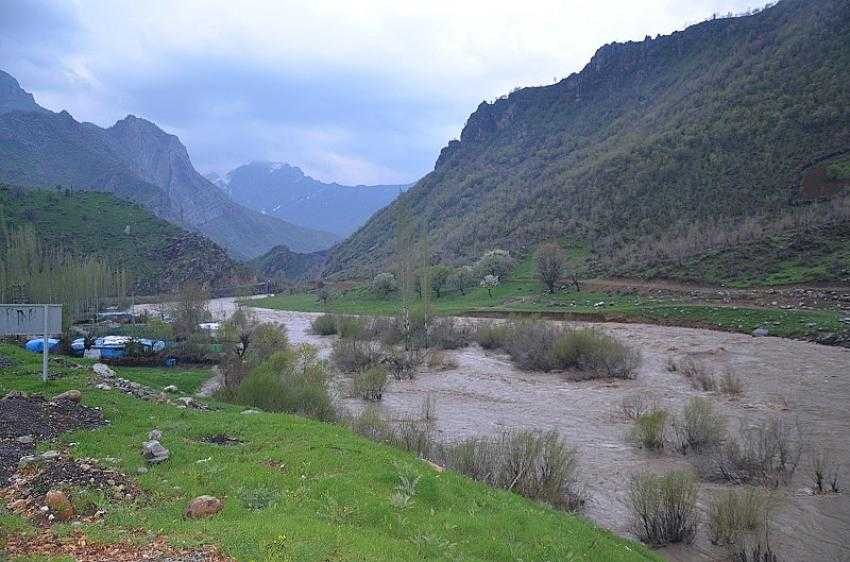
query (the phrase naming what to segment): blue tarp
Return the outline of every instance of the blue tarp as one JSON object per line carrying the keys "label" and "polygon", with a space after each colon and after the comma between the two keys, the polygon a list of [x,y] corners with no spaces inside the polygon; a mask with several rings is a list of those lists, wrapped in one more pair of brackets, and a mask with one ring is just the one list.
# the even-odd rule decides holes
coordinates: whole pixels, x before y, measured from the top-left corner
{"label": "blue tarp", "polygon": [[[37,339],[32,339],[26,342],[25,347],[28,351],[35,353],[42,353],[44,349],[44,338],[35,338]],[[48,352],[54,352],[58,351],[59,345],[59,339],[48,338]]]}

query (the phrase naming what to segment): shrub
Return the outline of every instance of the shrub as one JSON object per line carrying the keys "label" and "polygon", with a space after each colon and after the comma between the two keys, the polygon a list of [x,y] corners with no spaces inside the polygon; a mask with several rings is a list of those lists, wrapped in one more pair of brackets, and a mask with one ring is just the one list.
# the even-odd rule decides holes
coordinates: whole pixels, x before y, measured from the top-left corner
{"label": "shrub", "polygon": [[470,330],[451,317],[434,318],[429,325],[428,336],[428,342],[431,347],[444,350],[451,350],[466,347],[471,339],[470,334]]}
{"label": "shrub", "polygon": [[562,248],[557,243],[548,243],[540,246],[537,251],[536,256],[536,269],[537,275],[540,280],[546,287],[550,294],[554,294],[557,285],[564,271],[566,263],[566,256]]}
{"label": "shrub", "polygon": [[236,396],[238,402],[244,405],[271,411],[289,412],[325,421],[333,421],[336,417],[336,412],[328,390],[326,372],[323,364],[316,361],[307,349],[303,348],[299,350],[290,350],[276,353],[260,365],[252,370],[239,386]]}
{"label": "shrub", "polygon": [[801,453],[801,440],[799,428],[789,426],[778,419],[773,419],[751,427],[740,427],[736,438],[728,438],[719,446],[712,449],[707,463],[700,463],[700,467],[706,472],[706,477],[725,480],[738,484],[756,483],[763,486],[775,488],[788,482],[798,466]]}
{"label": "shrub", "polygon": [[657,402],[654,396],[646,392],[641,392],[625,396],[621,403],[622,412],[625,418],[631,420],[635,420],[647,413],[658,408]]}
{"label": "shrub", "polygon": [[636,419],[632,432],[632,438],[643,447],[650,450],[659,450],[664,448],[666,429],[669,415],[664,409],[655,409],[641,415]]}
{"label": "shrub", "polygon": [[336,333],[342,338],[353,338],[358,339],[363,337],[366,327],[366,321],[360,317],[349,315],[336,315]]}
{"label": "shrub", "polygon": [[717,381],[714,375],[707,372],[703,365],[691,358],[686,357],[671,363],[670,367],[673,372],[677,372],[686,377],[695,389],[705,391],[712,391],[717,389]]}
{"label": "shrub", "polygon": [[494,349],[503,348],[507,342],[508,327],[501,323],[488,322],[479,325],[475,333],[475,339],[483,349]]}
{"label": "shrub", "polygon": [[419,367],[425,358],[425,353],[418,349],[414,349],[407,351],[399,348],[391,347],[384,348],[382,361],[389,371],[395,380],[413,379]]}
{"label": "shrub", "polygon": [[352,383],[351,391],[354,396],[371,401],[377,401],[381,399],[388,382],[388,375],[386,369],[377,365],[373,365],[364,371],[355,373]]}
{"label": "shrub", "polygon": [[446,353],[440,350],[432,349],[427,352],[426,357],[426,364],[429,369],[433,370],[442,371],[451,370],[457,368],[457,363],[449,357],[448,357]]}
{"label": "shrub", "polygon": [[653,546],[661,546],[666,544],[683,542],[688,543],[692,542],[695,535],[698,522],[698,514],[696,505],[699,489],[697,479],[690,472],[674,471],[664,475],[654,475],[650,473],[642,473],[633,479],[629,493],[629,506],[635,521],[634,530],[642,541]]}
{"label": "shrub", "polygon": [[331,359],[338,368],[344,372],[356,372],[364,370],[377,360],[377,353],[371,343],[352,338],[342,338],[333,342],[332,347]]}
{"label": "shrub", "polygon": [[371,405],[367,407],[351,421],[351,428],[354,432],[371,440],[378,442],[389,442],[393,441],[393,436],[392,429],[376,407]]}
{"label": "shrub", "polygon": [[743,383],[739,377],[732,373],[724,372],[719,379],[719,390],[724,394],[732,396],[738,396],[743,394],[744,387]]}
{"label": "shrub", "polygon": [[716,411],[710,401],[701,397],[692,397],[683,411],[681,418],[676,421],[677,448],[684,454],[689,450],[700,451],[710,447],[714,447],[721,443],[724,438],[726,430],[726,419]]}
{"label": "shrub", "polygon": [[314,334],[324,336],[335,335],[337,332],[337,319],[335,315],[331,314],[323,314],[314,318],[311,324],[311,329]]}
{"label": "shrub", "polygon": [[478,261],[475,266],[475,271],[480,278],[491,276],[500,279],[506,279],[512,267],[514,262],[508,251],[498,249],[494,249],[485,253]]}
{"label": "shrub", "polygon": [[252,366],[258,365],[270,357],[277,352],[286,350],[288,347],[288,338],[286,334],[285,327],[270,323],[263,323],[256,326],[253,330],[246,358]]}
{"label": "shrub", "polygon": [[494,440],[470,439],[442,450],[442,462],[452,469],[494,486],[509,490],[529,498],[545,502],[563,509],[576,510],[584,504],[584,496],[578,487],[577,472],[577,457],[575,451],[566,444],[557,432],[536,432],[520,430],[504,431]]}
{"label": "shrub", "polygon": [[730,545],[742,542],[743,535],[758,533],[764,528],[768,517],[768,497],[762,488],[744,487],[739,489],[721,491],[714,496],[707,509],[709,538],[713,544],[722,545]]}
{"label": "shrub", "polygon": [[554,355],[555,342],[564,331],[550,323],[538,320],[520,320],[509,322],[504,346],[514,363],[521,369],[531,371],[548,371],[558,368]]}
{"label": "shrub", "polygon": [[816,494],[837,493],[841,491],[839,475],[840,471],[837,465],[833,460],[831,455],[827,452],[823,450],[816,450],[812,455],[810,462],[810,471],[809,475],[813,484],[813,490]]}
{"label": "shrub", "polygon": [[434,441],[432,437],[431,428],[430,424],[417,421],[417,420],[406,419],[399,422],[392,436],[392,444],[398,447],[408,451],[422,458],[427,458],[434,449]]}
{"label": "shrub", "polygon": [[[595,329],[579,329],[567,332],[562,338],[572,343],[574,349],[575,364],[579,369],[605,375],[616,378],[632,379],[641,359],[639,353],[610,335]],[[568,342],[565,346],[568,350],[570,346]],[[568,367],[572,365],[565,365],[560,368]],[[569,353],[565,356],[569,358]]]}
{"label": "shrub", "polygon": [[395,277],[392,273],[384,272],[375,276],[370,284],[370,291],[372,294],[381,298],[385,298],[397,290],[397,285]]}

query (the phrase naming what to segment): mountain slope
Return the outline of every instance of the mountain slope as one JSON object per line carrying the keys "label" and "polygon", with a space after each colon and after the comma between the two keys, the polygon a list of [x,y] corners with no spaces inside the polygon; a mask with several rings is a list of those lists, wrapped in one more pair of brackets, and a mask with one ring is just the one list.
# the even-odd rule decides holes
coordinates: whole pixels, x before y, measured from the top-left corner
{"label": "mountain slope", "polygon": [[319,252],[307,254],[294,252],[282,245],[274,248],[265,254],[250,261],[246,265],[251,268],[263,279],[280,279],[288,281],[301,281],[319,278],[327,259],[327,252]]}
{"label": "mountain slope", "polygon": [[0,245],[4,232],[31,226],[49,247],[59,247],[78,256],[93,255],[103,258],[114,267],[123,269],[129,273],[137,293],[149,294],[173,291],[190,279],[216,287],[232,286],[251,279],[252,275],[242,266],[235,263],[223,249],[203,236],[184,230],[152,215],[148,210],[105,193],[25,189],[0,186]]}
{"label": "mountain slope", "polygon": [[313,251],[329,247],[338,238],[328,233],[296,226],[261,214],[238,205],[200,175],[192,166],[185,148],[176,136],[167,134],[150,122],[130,116],[107,129],[74,120],[67,112],[55,113],[39,108],[26,110],[19,100],[32,97],[6,80],[0,88],[0,107],[11,107],[7,112],[0,112],[0,181],[35,187],[52,187],[58,184],[74,188],[107,191],[145,206],[162,218],[203,234],[227,248],[234,256],[250,258],[265,252],[277,245],[284,244],[301,251]]}
{"label": "mountain slope", "polygon": [[281,163],[263,162],[253,162],[234,169],[223,178],[216,175],[206,177],[226,191],[233,200],[247,207],[298,225],[321,229],[343,236],[349,235],[364,223],[373,213],[389,204],[410,186],[403,185],[347,186],[334,183],[324,183],[304,174],[300,168]]}
{"label": "mountain slope", "polygon": [[365,274],[387,266],[392,257],[394,223],[405,213],[429,225],[432,249],[444,260],[466,258],[494,246],[524,253],[542,239],[571,236],[590,242],[597,256],[612,256],[633,244],[649,245],[690,234],[694,236],[726,221],[733,227],[753,214],[780,215],[799,202],[800,171],[826,155],[850,151],[850,9],[850,3],[839,0],[787,0],[752,16],[707,21],[666,37],[602,47],[583,70],[551,86],[521,89],[491,104],[483,103],[470,117],[458,141],[452,141],[441,153],[433,171],[331,253],[330,273]]}

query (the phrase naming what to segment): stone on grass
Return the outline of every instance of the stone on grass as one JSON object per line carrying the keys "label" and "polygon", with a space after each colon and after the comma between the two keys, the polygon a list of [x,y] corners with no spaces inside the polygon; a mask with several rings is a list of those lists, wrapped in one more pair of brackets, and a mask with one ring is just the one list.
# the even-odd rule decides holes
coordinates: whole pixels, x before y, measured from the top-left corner
{"label": "stone on grass", "polygon": [[16,438],[16,441],[21,444],[30,444],[34,442],[34,436],[31,434],[26,434],[28,435],[23,435]]}
{"label": "stone on grass", "polygon": [[211,516],[217,513],[222,509],[223,505],[221,500],[212,496],[204,495],[194,498],[187,506],[183,515],[187,518],[203,518]]}
{"label": "stone on grass", "polygon": [[242,415],[253,415],[262,413],[258,410],[254,409],[248,409],[241,412]]}
{"label": "stone on grass", "polygon": [[177,386],[173,385],[170,385],[166,386],[162,389],[166,392],[177,392],[178,390]]}
{"label": "stone on grass", "polygon": [[151,441],[160,441],[162,438],[162,433],[161,431],[157,429],[152,429],[148,434],[148,440]]}
{"label": "stone on grass", "polygon": [[156,440],[151,440],[143,443],[141,449],[141,453],[144,459],[150,464],[157,464],[168,460],[170,456],[170,452]]}
{"label": "stone on grass", "polygon": [[52,401],[67,400],[74,403],[80,403],[82,396],[80,390],[69,390],[67,391],[55,396]]}
{"label": "stone on grass", "polygon": [[51,461],[56,459],[60,457],[60,452],[53,450],[48,450],[40,455],[40,459],[44,461]]}
{"label": "stone on grass", "polygon": [[757,337],[765,337],[769,335],[769,331],[767,328],[763,327],[759,327],[752,332],[752,336]]}
{"label": "stone on grass", "polygon": [[74,514],[74,510],[73,506],[65,493],[60,490],[49,490],[45,497],[45,504],[54,515],[61,521],[67,521],[72,518]]}

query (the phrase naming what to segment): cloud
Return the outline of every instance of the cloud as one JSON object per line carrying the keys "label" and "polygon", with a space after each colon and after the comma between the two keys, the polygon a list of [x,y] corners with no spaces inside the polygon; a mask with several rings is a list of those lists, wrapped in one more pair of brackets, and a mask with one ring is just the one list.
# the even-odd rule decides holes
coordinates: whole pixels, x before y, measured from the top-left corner
{"label": "cloud", "polygon": [[744,0],[595,0],[542,0],[520,3],[473,0],[418,2],[385,1],[358,2],[281,0],[276,2],[208,0],[164,1],[94,0],[72,3],[7,0],[0,4],[0,66],[15,75],[40,103],[54,110],[67,109],[78,118],[107,126],[128,113],[146,117],[182,137],[199,169],[221,171],[253,159],[275,159],[300,165],[325,179],[358,183],[411,181],[430,170],[441,147],[458,134],[466,119],[482,99],[490,100],[518,86],[546,84],[580,69],[601,44],[669,32],[713,14],[746,8]]}

